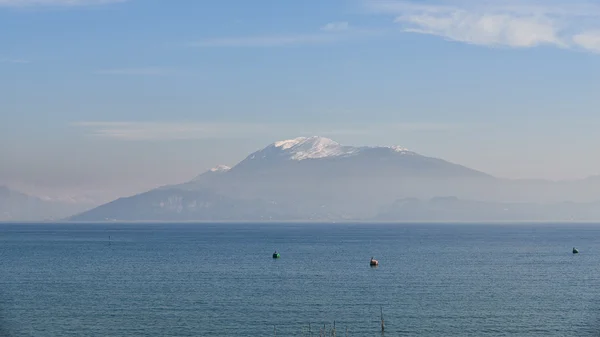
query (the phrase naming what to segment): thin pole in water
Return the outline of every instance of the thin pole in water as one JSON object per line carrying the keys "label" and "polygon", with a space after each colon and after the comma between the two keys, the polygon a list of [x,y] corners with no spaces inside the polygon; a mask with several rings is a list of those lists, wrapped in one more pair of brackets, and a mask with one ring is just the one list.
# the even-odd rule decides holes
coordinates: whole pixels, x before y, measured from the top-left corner
{"label": "thin pole in water", "polygon": [[384,321],[382,309],[382,305],[380,308],[381,312],[381,332],[384,333],[385,326],[384,325]]}
{"label": "thin pole in water", "polygon": [[276,337],[276,328],[274,324],[274,336]]}

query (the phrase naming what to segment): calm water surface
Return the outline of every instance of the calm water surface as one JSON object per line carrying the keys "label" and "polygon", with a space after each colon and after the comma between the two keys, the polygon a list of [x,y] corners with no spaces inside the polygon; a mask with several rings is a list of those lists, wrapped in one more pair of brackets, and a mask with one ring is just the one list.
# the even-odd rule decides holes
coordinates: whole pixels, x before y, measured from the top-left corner
{"label": "calm water surface", "polygon": [[[307,336],[309,322],[314,337],[325,324],[329,330],[335,319],[338,336],[344,336],[347,327],[349,336],[379,336],[379,313],[382,305],[388,336],[600,336],[600,225],[565,224],[547,225],[448,225],[250,224],[5,224],[0,226],[0,336],[273,336],[274,325],[278,336]],[[368,264],[371,255],[380,260],[379,268],[370,268]],[[276,248],[281,254],[281,259],[273,260],[271,255]],[[580,249],[580,255],[570,253],[573,245]]]}

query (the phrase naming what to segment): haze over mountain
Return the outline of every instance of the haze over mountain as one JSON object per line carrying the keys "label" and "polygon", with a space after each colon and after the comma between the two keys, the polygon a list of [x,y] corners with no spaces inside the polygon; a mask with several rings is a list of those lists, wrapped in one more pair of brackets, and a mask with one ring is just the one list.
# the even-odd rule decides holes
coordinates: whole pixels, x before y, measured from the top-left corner
{"label": "haze over mountain", "polygon": [[[597,209],[596,201],[600,200],[600,179],[590,178],[584,181],[554,182],[539,180],[513,180],[499,179],[485,173],[440,159],[428,157],[398,146],[383,147],[360,147],[344,146],[330,139],[321,137],[302,137],[273,143],[251,154],[232,168],[220,165],[183,184],[167,186],[127,198],[122,198],[71,218],[76,221],[133,220],[191,221],[200,220],[361,220],[377,219],[391,221],[410,220],[533,220],[551,217],[555,219],[600,219],[600,213],[584,211]],[[585,203],[574,207],[564,207],[566,201]],[[549,213],[541,212],[542,208],[553,211]]]}
{"label": "haze over mountain", "polygon": [[86,209],[85,205],[47,200],[25,194],[11,189],[5,186],[0,186],[0,221],[32,221],[55,220],[59,220],[63,218]]}
{"label": "haze over mountain", "polygon": [[[369,215],[378,203],[413,197],[425,199],[457,195],[461,200],[556,203],[569,200],[581,203],[596,200],[597,182],[582,179],[600,172],[600,156],[594,155],[600,142],[597,86],[600,67],[600,2],[588,0],[569,0],[471,1],[375,0],[311,1],[192,1],[179,2],[119,0],[0,0],[0,31],[4,48],[0,52],[0,87],[9,99],[0,100],[0,184],[41,199],[90,201],[97,206],[161,186],[179,184],[222,162],[233,167],[249,153],[292,135],[321,135],[354,145],[400,144],[417,153],[440,158],[498,177],[516,179],[472,186],[445,179],[421,182],[395,176],[380,177],[378,169],[358,167],[371,165],[360,150],[365,165],[355,163],[361,175],[339,191],[368,192],[369,197],[346,196],[351,213],[363,209]],[[234,189],[262,200],[282,194],[278,187],[260,186],[266,195],[254,195],[249,181],[236,186],[228,182],[216,184],[209,172],[193,183],[216,185],[211,192],[224,193]],[[332,161],[350,161],[347,156],[354,149],[322,145],[340,156],[303,159],[327,166]],[[344,168],[330,181],[323,177],[325,186],[338,186],[348,169]],[[579,180],[555,183],[534,179]],[[300,193],[317,179],[301,184]],[[345,215],[345,201],[336,197]],[[237,200],[238,194],[220,194]],[[232,178],[238,167],[225,174]]]}

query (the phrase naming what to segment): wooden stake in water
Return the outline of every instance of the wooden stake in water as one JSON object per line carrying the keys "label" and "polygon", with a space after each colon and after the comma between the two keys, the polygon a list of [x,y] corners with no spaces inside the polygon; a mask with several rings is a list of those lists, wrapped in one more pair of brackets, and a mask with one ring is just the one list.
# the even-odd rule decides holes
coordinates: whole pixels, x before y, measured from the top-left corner
{"label": "wooden stake in water", "polygon": [[276,337],[276,328],[274,324],[274,336]]}
{"label": "wooden stake in water", "polygon": [[383,334],[385,329],[384,322],[383,314],[382,310],[382,306],[380,307],[381,313],[381,331]]}

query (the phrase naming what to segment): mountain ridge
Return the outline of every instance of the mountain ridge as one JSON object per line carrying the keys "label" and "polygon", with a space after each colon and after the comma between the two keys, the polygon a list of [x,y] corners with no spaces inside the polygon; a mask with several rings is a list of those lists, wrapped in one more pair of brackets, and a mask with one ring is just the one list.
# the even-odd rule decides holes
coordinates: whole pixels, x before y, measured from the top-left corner
{"label": "mountain ridge", "polygon": [[43,221],[58,220],[77,212],[85,210],[83,206],[75,204],[57,201],[45,200],[39,197],[26,194],[11,188],[3,184],[0,188],[0,221]]}
{"label": "mountain ridge", "polygon": [[[438,199],[448,194],[459,200],[465,212],[471,206],[476,215],[476,208],[485,204],[498,216],[504,215],[493,208],[506,203],[521,203],[529,205],[533,213],[534,203],[556,204],[564,201],[591,202],[600,200],[600,188],[578,181],[574,183],[553,183],[541,181],[524,181],[501,179],[483,172],[437,158],[424,156],[399,146],[344,146],[328,138],[313,136],[276,141],[250,154],[233,166],[217,166],[182,184],[166,186],[127,198],[121,198],[91,211],[76,215],[71,220],[99,220],[106,219],[151,220],[153,216],[166,220],[173,219],[189,221],[238,219],[257,220],[263,219],[292,220],[342,220],[377,219],[384,208],[395,205],[396,200],[411,198],[421,200],[434,200],[426,207],[432,207],[432,213],[441,200],[449,204],[450,199]],[[410,213],[405,208],[401,213],[391,212],[398,220]],[[579,200],[562,200],[575,195],[580,196]],[[418,215],[427,219],[427,211]]]}

